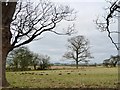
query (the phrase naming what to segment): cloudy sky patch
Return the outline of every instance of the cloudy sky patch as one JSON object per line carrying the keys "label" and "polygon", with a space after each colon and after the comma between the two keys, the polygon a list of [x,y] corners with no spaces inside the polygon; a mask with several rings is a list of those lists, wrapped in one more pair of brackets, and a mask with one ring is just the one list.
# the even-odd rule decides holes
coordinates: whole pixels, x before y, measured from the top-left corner
{"label": "cloudy sky patch", "polygon": [[[90,49],[91,53],[94,57],[91,61],[91,63],[102,63],[104,59],[109,58],[111,54],[112,55],[116,55],[117,53],[116,49],[107,36],[107,33],[105,32],[101,32],[98,30],[97,29],[95,24],[93,21],[97,19],[97,16],[100,16],[105,15],[104,6],[105,8],[107,4],[108,5],[104,0],[69,0],[51,0],[54,1],[56,3],[60,3],[65,5],[69,5],[70,7],[75,9],[77,12],[77,17],[75,22],[75,27],[78,32],[77,34],[73,35],[74,36],[79,35],[84,35],[88,40],[89,38],[90,44]],[[66,45],[67,47],[67,39],[73,36],[58,36],[53,33],[50,33],[49,32],[42,34],[42,36],[43,38],[37,41],[31,42],[31,43],[27,45],[33,52],[45,54],[49,55],[51,58],[51,62],[70,62],[66,60],[65,61],[60,59],[62,59],[62,55],[67,51]],[[63,22],[59,24],[58,25],[54,30],[61,31],[65,30],[62,28],[66,28],[68,24],[67,24],[64,22]],[[114,25],[113,28],[116,28]]]}

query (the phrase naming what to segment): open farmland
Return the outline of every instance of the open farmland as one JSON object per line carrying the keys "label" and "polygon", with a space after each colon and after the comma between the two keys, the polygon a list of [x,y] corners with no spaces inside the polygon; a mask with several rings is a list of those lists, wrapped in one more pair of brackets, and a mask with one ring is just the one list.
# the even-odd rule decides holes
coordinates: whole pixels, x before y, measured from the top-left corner
{"label": "open farmland", "polygon": [[116,88],[117,84],[118,74],[118,68],[113,68],[95,67],[91,67],[75,69],[73,68],[67,68],[61,69],[63,68],[58,69],[58,67],[56,68],[59,70],[53,70],[31,71],[13,72],[7,72],[7,79],[11,85],[9,86],[12,87],[17,87],[19,88],[24,87],[24,88],[28,87],[35,88],[81,88],[79,87],[84,88]]}

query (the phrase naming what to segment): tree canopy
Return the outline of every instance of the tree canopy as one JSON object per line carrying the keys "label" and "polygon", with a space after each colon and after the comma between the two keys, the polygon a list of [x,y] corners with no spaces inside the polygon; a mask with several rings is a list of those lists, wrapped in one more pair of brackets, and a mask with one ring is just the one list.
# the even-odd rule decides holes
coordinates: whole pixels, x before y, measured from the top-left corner
{"label": "tree canopy", "polygon": [[69,39],[68,40],[68,50],[63,56],[64,58],[69,59],[75,60],[76,64],[76,68],[78,68],[78,64],[80,61],[85,62],[87,61],[84,59],[89,58],[91,57],[88,44],[89,44],[89,43],[88,39],[85,39],[85,37],[80,35],[77,36],[73,37]]}

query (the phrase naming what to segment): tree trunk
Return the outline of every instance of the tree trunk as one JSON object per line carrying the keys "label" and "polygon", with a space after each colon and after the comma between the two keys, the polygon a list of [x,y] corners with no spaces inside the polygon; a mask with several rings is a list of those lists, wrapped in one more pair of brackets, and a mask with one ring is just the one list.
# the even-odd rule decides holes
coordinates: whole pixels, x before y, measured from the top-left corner
{"label": "tree trunk", "polygon": [[3,87],[5,87],[9,85],[6,79],[6,60],[7,56],[10,51],[11,50],[12,50],[11,46],[10,42],[11,44],[12,33],[11,35],[10,28],[10,24],[12,20],[13,15],[15,11],[16,5],[18,3],[14,2],[8,2],[6,5],[6,2],[0,2],[0,13],[2,13],[0,17],[0,88]]}
{"label": "tree trunk", "polygon": [[9,51],[5,50],[2,52],[2,70],[1,74],[2,80],[1,86],[4,87],[8,86],[10,84],[7,82],[6,75],[6,59],[8,52]]}
{"label": "tree trunk", "polygon": [[113,63],[113,67],[116,67],[117,63],[117,61]]}
{"label": "tree trunk", "polygon": [[9,31],[9,27],[7,27],[4,25],[2,25],[1,34],[2,32],[1,36],[2,34],[2,40],[1,41],[2,45],[1,49],[1,53],[2,57],[1,55],[2,58],[0,58],[0,69],[1,67],[0,72],[0,79],[1,77],[0,81],[0,85],[1,87],[5,87],[9,85],[6,79],[6,59],[11,47],[10,42],[11,35]]}
{"label": "tree trunk", "polygon": [[76,61],[76,69],[78,69],[78,61]]}
{"label": "tree trunk", "polygon": [[36,70],[36,64],[34,64],[34,70]]}

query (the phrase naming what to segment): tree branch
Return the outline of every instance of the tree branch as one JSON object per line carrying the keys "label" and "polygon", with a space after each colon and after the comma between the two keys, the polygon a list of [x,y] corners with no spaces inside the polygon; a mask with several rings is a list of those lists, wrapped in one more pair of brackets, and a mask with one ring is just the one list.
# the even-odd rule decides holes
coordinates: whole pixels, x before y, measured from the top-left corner
{"label": "tree branch", "polygon": [[108,35],[109,38],[116,48],[118,51],[119,49],[117,42],[116,44],[115,42],[111,35],[113,33],[118,33],[119,35],[120,32],[118,31],[111,31],[110,28],[110,24],[111,26],[110,20],[114,18],[115,17],[117,16],[113,14],[117,13],[115,12],[117,11],[118,13],[120,8],[119,4],[119,0],[116,0],[116,1],[112,3],[111,1],[110,3],[111,5],[109,9],[109,12],[105,18],[105,22],[100,22],[98,21],[99,19],[96,20],[97,27],[101,30],[103,31],[107,31]]}
{"label": "tree branch", "polygon": [[[23,2],[18,2],[16,9],[16,11],[14,15],[13,20],[11,24],[11,30],[13,38],[12,37],[11,44],[12,48],[15,48],[23,45],[29,43],[34,40],[40,35],[44,32],[49,31],[59,35],[70,35],[74,33],[75,29],[74,30],[74,25],[70,27],[70,25],[65,33],[58,32],[54,30],[53,30],[56,26],[59,23],[63,20],[65,20],[69,18],[67,17],[71,17],[75,16],[74,10],[69,8],[68,6],[56,6],[52,3],[48,1],[45,2],[41,1],[35,6],[35,4],[30,2],[25,2],[23,5]],[[74,17],[73,19],[69,19],[69,21],[74,21],[75,19]]]}

